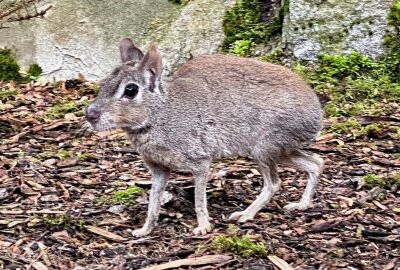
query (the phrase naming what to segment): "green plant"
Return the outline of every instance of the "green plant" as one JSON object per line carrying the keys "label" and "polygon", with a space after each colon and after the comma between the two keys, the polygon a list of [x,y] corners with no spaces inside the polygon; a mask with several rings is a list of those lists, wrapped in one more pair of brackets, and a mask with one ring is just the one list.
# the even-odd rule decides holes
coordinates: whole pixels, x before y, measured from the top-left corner
{"label": "green plant", "polygon": [[43,71],[41,67],[37,64],[30,64],[27,73],[28,78],[33,80],[37,80],[40,75],[41,75]]}
{"label": "green plant", "polygon": [[64,160],[68,158],[72,157],[72,155],[73,155],[71,151],[67,150],[62,148],[62,149],[59,150],[57,154],[57,156],[58,156],[60,160]]}
{"label": "green plant", "polygon": [[82,110],[84,106],[88,105],[89,101],[87,100],[81,100],[83,101],[71,102],[67,101],[63,101],[59,103],[48,109],[46,113],[44,114],[44,118],[52,120],[62,118],[67,113],[74,113],[78,116],[83,116],[83,110]]}
{"label": "green plant", "polygon": [[276,48],[272,50],[272,51],[265,55],[260,58],[262,61],[271,62],[269,63],[274,63],[278,64],[281,63],[281,59],[283,55],[283,49],[281,48]]}
{"label": "green plant", "polygon": [[329,97],[329,101],[325,104],[325,112],[327,116],[354,116],[367,113],[372,114],[392,113],[388,107],[379,103],[396,102],[400,99],[400,85],[394,82],[386,71],[386,67],[384,62],[376,62],[358,52],[352,52],[348,55],[328,55],[320,54],[318,63],[314,66],[306,66],[299,63],[294,63],[293,68],[299,75],[303,76],[314,89],[318,92],[323,93]]}
{"label": "green plant", "polygon": [[83,219],[78,219],[74,218],[69,215],[65,214],[57,216],[55,215],[50,215],[44,218],[43,220],[45,224],[55,226],[59,226],[65,229],[71,228],[78,229],[82,229],[88,223]]}
{"label": "green plant", "polygon": [[289,12],[289,0],[284,0],[282,5],[280,9],[279,10],[278,15],[271,20],[268,24],[266,30],[266,38],[267,40],[274,36],[282,34],[282,30],[284,19],[284,18]]}
{"label": "green plant", "polygon": [[22,77],[19,72],[20,68],[18,64],[15,59],[15,58],[10,49],[0,49],[0,80],[3,81],[18,81],[22,79]]}
{"label": "green plant", "polygon": [[17,89],[1,88],[0,89],[0,100],[3,102],[7,101],[10,97],[16,96],[19,92],[19,90]]}
{"label": "green plant", "polygon": [[225,37],[222,49],[225,51],[229,51],[232,47],[235,42],[240,41],[244,41],[258,43],[262,42],[265,39],[266,25],[262,22],[261,17],[260,4],[259,0],[238,0],[232,8],[225,13],[223,20],[223,26]]}
{"label": "green plant", "polygon": [[44,160],[52,157],[56,155],[53,152],[49,151],[45,151],[43,152],[42,152],[36,155],[34,158],[38,160],[42,161]]}
{"label": "green plant", "polygon": [[225,36],[222,48],[223,51],[233,53],[242,56],[246,56],[250,54],[255,45],[267,42],[272,37],[276,35],[281,34],[284,17],[289,12],[289,0],[285,0],[279,10],[278,15],[267,24],[261,20],[261,5],[260,0],[238,0],[232,8],[225,13],[223,20],[223,28]]}
{"label": "green plant", "polygon": [[388,24],[393,27],[393,31],[385,36],[384,41],[384,45],[386,48],[387,52],[384,56],[382,60],[385,64],[385,71],[395,82],[400,83],[400,0],[394,0],[388,14]]}
{"label": "green plant", "polygon": [[126,204],[132,204],[134,199],[143,192],[143,189],[139,187],[135,186],[131,186],[124,190],[120,190],[115,192],[112,196],[112,201],[113,203]]}
{"label": "green plant", "polygon": [[400,172],[398,172],[392,176],[385,178],[385,179],[375,174],[371,173],[369,173],[364,176],[364,180],[367,187],[372,188],[377,186],[388,189],[395,185],[399,186],[400,184]]}
{"label": "green plant", "polygon": [[267,247],[263,243],[259,242],[255,242],[247,235],[239,237],[240,236],[229,236],[221,235],[214,238],[211,243],[211,247],[216,250],[220,252],[231,252],[238,255],[245,257],[256,256],[266,256],[268,252]]}
{"label": "green plant", "polygon": [[78,154],[78,160],[81,161],[86,161],[88,158],[88,156],[84,154]]}
{"label": "green plant", "polygon": [[384,180],[379,176],[375,174],[370,173],[364,176],[364,180],[366,184],[366,186],[371,188],[377,186],[383,187],[386,184]]}
{"label": "green plant", "polygon": [[123,204],[127,205],[132,204],[134,203],[134,199],[139,195],[145,191],[141,188],[136,186],[131,186],[124,190],[120,190],[116,191],[110,196],[108,196],[104,195],[99,198],[96,203],[101,205],[102,204]]}
{"label": "green plant", "polygon": [[380,137],[378,136],[384,132],[382,131],[389,131],[391,130],[386,130],[386,126],[382,123],[373,123],[375,124],[370,124],[366,126],[361,128],[355,135],[357,138],[366,136],[369,137]]}
{"label": "green plant", "polygon": [[235,41],[229,50],[229,52],[238,56],[247,56],[251,54],[253,43],[251,40],[238,40],[236,41]]}
{"label": "green plant", "polygon": [[348,121],[338,123],[334,123],[329,129],[330,132],[334,132],[339,134],[348,133],[353,133],[353,134],[360,129],[361,129],[361,125],[360,124],[356,119],[351,118],[347,120]]}

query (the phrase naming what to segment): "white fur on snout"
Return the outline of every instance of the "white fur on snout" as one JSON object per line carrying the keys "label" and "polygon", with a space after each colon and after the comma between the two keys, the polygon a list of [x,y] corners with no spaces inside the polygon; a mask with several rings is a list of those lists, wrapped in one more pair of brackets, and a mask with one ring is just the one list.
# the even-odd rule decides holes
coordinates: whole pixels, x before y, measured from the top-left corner
{"label": "white fur on snout", "polygon": [[113,123],[112,118],[110,113],[106,112],[105,112],[101,114],[99,119],[98,122],[93,125],[92,123],[92,126],[93,128],[98,131],[110,131],[115,128],[115,124],[111,124]]}

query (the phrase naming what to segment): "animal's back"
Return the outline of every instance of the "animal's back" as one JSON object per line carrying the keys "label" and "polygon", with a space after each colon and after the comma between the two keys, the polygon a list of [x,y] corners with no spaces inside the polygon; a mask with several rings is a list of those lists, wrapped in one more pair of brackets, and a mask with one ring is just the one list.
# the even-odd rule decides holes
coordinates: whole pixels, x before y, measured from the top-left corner
{"label": "animal's back", "polygon": [[[173,112],[179,111],[180,118],[175,124],[173,120],[168,124],[171,130],[177,129],[182,134],[186,134],[189,139],[197,138],[197,143],[191,142],[194,147],[193,152],[201,149],[211,153],[215,157],[220,157],[240,155],[252,155],[260,149],[267,149],[278,154],[285,149],[296,148],[300,145],[313,139],[319,131],[322,117],[320,104],[314,92],[307,86],[303,80],[287,68],[253,59],[219,55],[196,57],[184,65],[174,74],[173,81],[169,88],[169,102]],[[186,144],[183,137],[181,146]]]}

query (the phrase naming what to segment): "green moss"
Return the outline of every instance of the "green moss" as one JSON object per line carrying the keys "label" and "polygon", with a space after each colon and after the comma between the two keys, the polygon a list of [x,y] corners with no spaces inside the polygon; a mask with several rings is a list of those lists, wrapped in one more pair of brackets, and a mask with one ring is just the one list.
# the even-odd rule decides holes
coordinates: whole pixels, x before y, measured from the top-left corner
{"label": "green moss", "polygon": [[129,205],[134,203],[134,199],[139,195],[145,191],[141,188],[136,186],[131,186],[124,190],[119,190],[115,192],[110,196],[102,196],[98,199],[96,203],[99,204],[122,204]]}
{"label": "green moss", "polygon": [[22,77],[19,72],[20,68],[18,64],[15,59],[14,55],[12,54],[11,50],[7,49],[0,49],[0,80],[5,81],[18,81],[22,79]]}
{"label": "green moss", "polygon": [[27,74],[30,79],[34,79],[35,80],[41,75],[43,71],[41,67],[37,64],[31,64],[28,69]]}
{"label": "green moss", "polygon": [[78,160],[80,161],[84,161],[88,160],[88,156],[84,154],[78,154]]}
{"label": "green moss", "polygon": [[253,42],[249,40],[239,40],[235,41],[229,51],[231,53],[238,56],[246,56],[251,54],[252,50]]}
{"label": "green moss", "polygon": [[281,60],[283,56],[283,49],[281,48],[275,48],[269,53],[265,55],[260,58],[263,62],[264,61],[277,64],[281,63]]}
{"label": "green moss", "polygon": [[223,28],[225,35],[222,48],[225,53],[232,49],[236,41],[246,41],[251,42],[251,45],[262,42],[265,38],[266,25],[262,22],[261,17],[260,4],[259,0],[238,0],[232,8],[226,12],[223,18]]}
{"label": "green moss", "polygon": [[131,186],[124,190],[117,191],[113,194],[112,199],[112,200],[114,203],[125,204],[131,204],[135,198],[143,192],[143,189],[139,187],[135,186]]}
{"label": "green moss", "polygon": [[355,135],[357,137],[379,137],[383,132],[386,128],[385,124],[381,123],[374,123],[361,128]]}
{"label": "green moss", "polygon": [[289,12],[289,0],[284,0],[283,4],[279,10],[278,15],[271,20],[268,24],[266,28],[266,38],[267,40],[274,36],[283,34],[282,33],[282,29],[284,20],[284,18]]}
{"label": "green moss", "polygon": [[387,71],[386,62],[382,61],[376,62],[358,52],[352,52],[348,55],[327,55],[321,54],[317,63],[315,66],[306,66],[296,62],[293,66],[293,69],[306,79],[310,85],[318,92],[323,93],[329,97],[329,101],[325,104],[325,112],[327,116],[354,116],[362,114],[373,114],[392,113],[389,107],[383,104],[390,102],[397,102],[400,98],[400,85],[394,81]]}
{"label": "green moss", "polygon": [[371,173],[368,174],[364,176],[364,180],[367,187],[372,188],[378,186],[384,188],[389,189],[396,185],[396,186],[400,186],[400,172],[397,172],[397,173],[393,175],[388,177],[385,179],[375,174]]}
{"label": "green moss", "polygon": [[38,160],[43,161],[50,158],[55,156],[55,154],[53,152],[49,151],[45,151],[40,153],[37,155],[33,157]]}
{"label": "green moss", "polygon": [[393,27],[393,32],[386,35],[384,41],[384,45],[386,48],[387,52],[382,61],[385,63],[386,72],[395,82],[400,83],[400,0],[394,0],[388,14],[388,24]]}
{"label": "green moss", "polygon": [[380,177],[374,174],[371,174],[371,173],[364,176],[364,180],[366,184],[366,186],[371,188],[376,186],[380,186],[381,187],[385,186],[385,181]]}
{"label": "green moss", "polygon": [[278,15],[269,22],[267,26],[261,19],[260,0],[239,0],[233,7],[225,13],[223,20],[223,26],[225,37],[222,48],[223,51],[228,52],[242,56],[250,55],[254,46],[258,44],[267,42],[272,37],[276,35],[281,34],[284,17],[289,10],[289,0],[285,0],[279,11]]}
{"label": "green moss", "polygon": [[90,102],[87,100],[82,100],[84,101],[73,102],[63,101],[48,109],[46,113],[44,114],[44,118],[52,120],[56,119],[63,118],[66,113],[75,113],[77,117],[78,116],[83,116],[83,107],[85,107]]}
{"label": "green moss", "polygon": [[61,227],[65,229],[71,229],[69,228],[78,229],[82,229],[88,223],[83,219],[79,218],[79,219],[74,218],[66,214],[62,214],[64,215],[54,216],[56,215],[50,215],[44,218],[43,220],[45,224],[53,226]]}
{"label": "green moss", "polygon": [[330,132],[334,132],[339,134],[348,133],[353,133],[361,129],[361,125],[360,124],[356,119],[351,118],[344,122],[340,123],[336,123],[331,126],[329,130]]}
{"label": "green moss", "polygon": [[4,103],[12,97],[17,96],[15,95],[19,94],[19,90],[17,89],[1,88],[0,89],[0,101],[4,102]]}
{"label": "green moss", "polygon": [[58,151],[57,156],[58,156],[60,160],[64,160],[73,156],[72,152],[68,150],[61,148],[63,149],[61,149]]}
{"label": "green moss", "polygon": [[235,235],[233,236],[227,236],[221,235],[214,238],[211,243],[211,247],[219,252],[229,252],[245,257],[258,256],[262,257],[267,255],[268,251],[267,247],[261,242],[254,242],[248,235],[239,237]]}

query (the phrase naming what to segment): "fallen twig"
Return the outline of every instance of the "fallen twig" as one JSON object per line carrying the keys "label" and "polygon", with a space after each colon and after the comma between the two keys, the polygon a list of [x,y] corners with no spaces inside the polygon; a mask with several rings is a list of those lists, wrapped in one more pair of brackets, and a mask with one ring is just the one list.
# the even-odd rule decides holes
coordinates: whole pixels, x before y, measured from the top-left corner
{"label": "fallen twig", "polygon": [[157,270],[170,269],[177,268],[183,266],[203,265],[210,264],[218,264],[223,263],[232,259],[232,257],[227,255],[208,255],[206,256],[183,259],[174,261],[159,265],[142,268],[142,270]]}
{"label": "fallen twig", "polygon": [[276,266],[280,269],[283,270],[294,270],[294,268],[290,266],[287,262],[280,258],[274,255],[267,256],[267,258]]}
{"label": "fallen twig", "polygon": [[32,214],[65,214],[66,212],[66,211],[48,210],[44,209],[46,210],[26,210],[28,211],[20,210],[0,210],[0,214],[7,215],[13,215]]}

